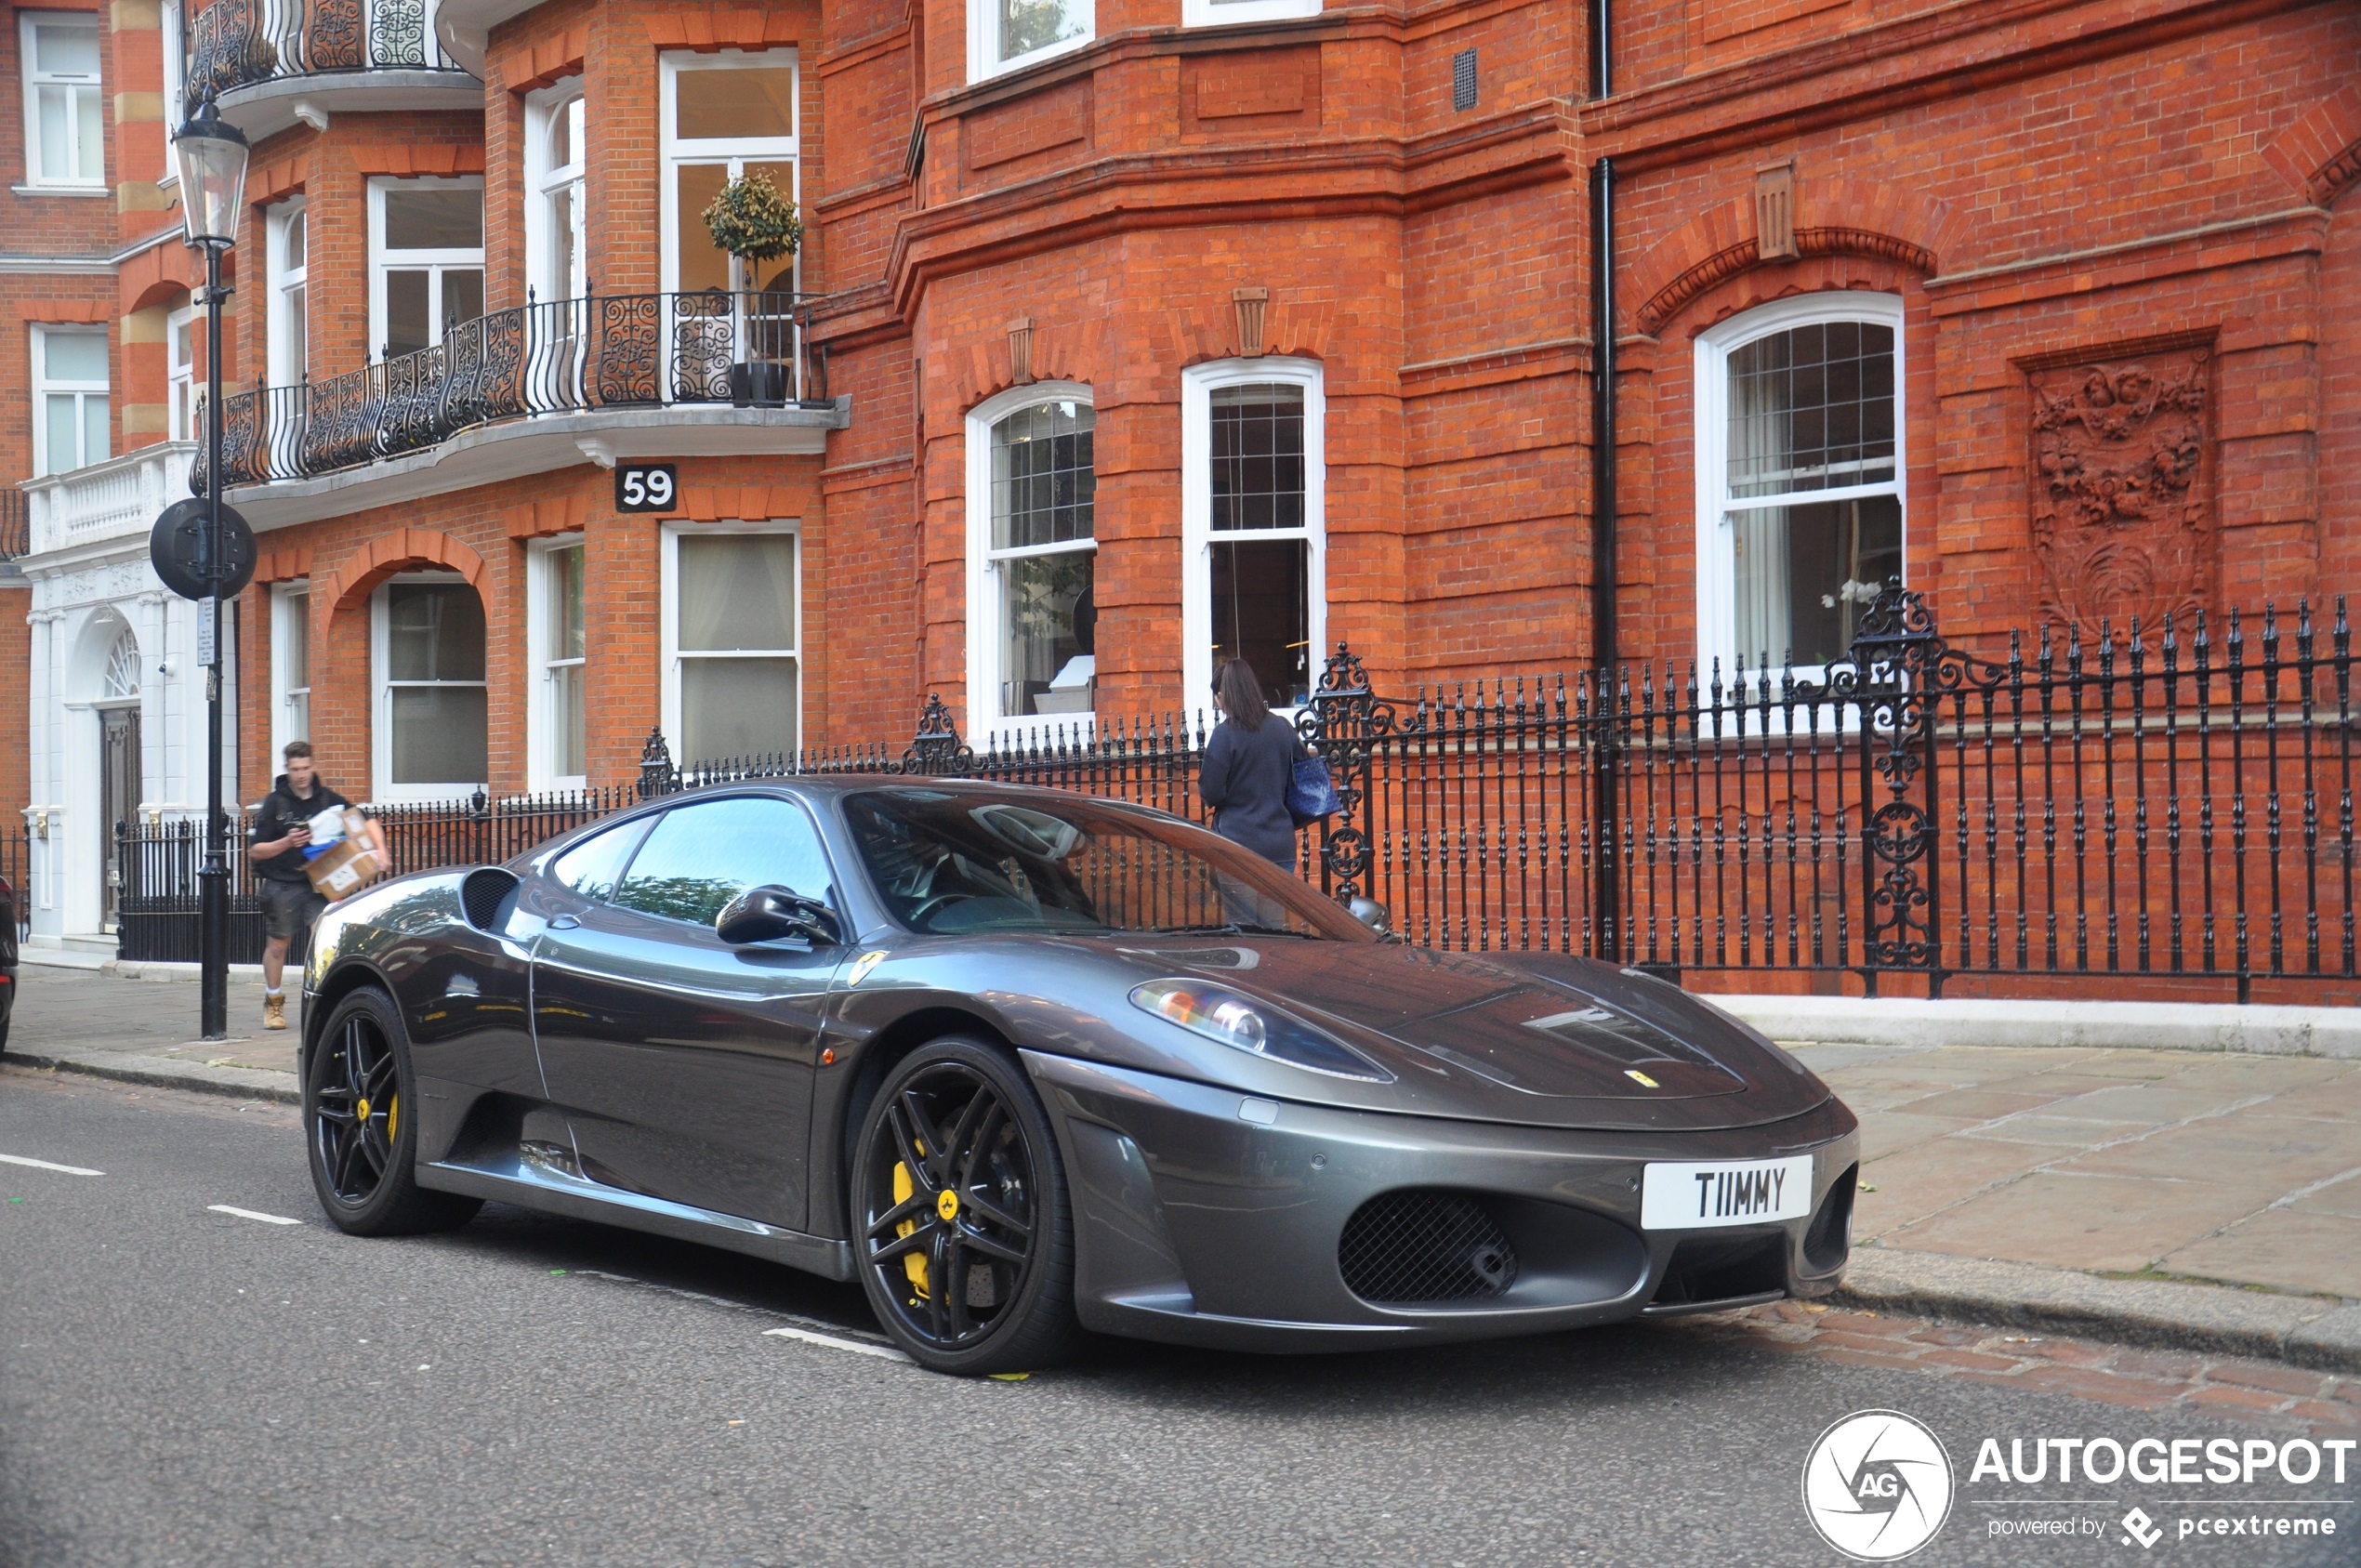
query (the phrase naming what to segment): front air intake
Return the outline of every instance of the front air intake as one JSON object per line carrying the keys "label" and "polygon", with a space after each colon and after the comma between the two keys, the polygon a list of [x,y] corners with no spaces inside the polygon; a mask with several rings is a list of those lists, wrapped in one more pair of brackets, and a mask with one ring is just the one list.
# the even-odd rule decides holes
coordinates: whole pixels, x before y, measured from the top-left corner
{"label": "front air intake", "polygon": [[1516,1281],[1519,1260],[1509,1238],[1478,1199],[1465,1193],[1433,1190],[1407,1190],[1382,1194],[1365,1203],[1348,1220],[1339,1242],[1339,1263],[1347,1287],[1357,1297],[1375,1305],[1405,1306],[1485,1300],[1502,1296]]}
{"label": "front air intake", "polygon": [[482,867],[469,873],[460,884],[460,900],[466,918],[475,928],[493,935],[501,933],[520,883],[512,873],[497,867]]}

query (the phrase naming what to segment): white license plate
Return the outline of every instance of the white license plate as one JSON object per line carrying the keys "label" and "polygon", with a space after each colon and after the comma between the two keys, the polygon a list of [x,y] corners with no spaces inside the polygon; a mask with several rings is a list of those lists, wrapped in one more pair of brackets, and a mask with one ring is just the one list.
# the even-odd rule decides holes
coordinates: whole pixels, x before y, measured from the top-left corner
{"label": "white license plate", "polygon": [[1769,1222],[1800,1218],[1810,1212],[1813,1166],[1812,1155],[1782,1159],[1690,1163],[1651,1163],[1644,1167],[1642,1222],[1644,1230],[1685,1230]]}

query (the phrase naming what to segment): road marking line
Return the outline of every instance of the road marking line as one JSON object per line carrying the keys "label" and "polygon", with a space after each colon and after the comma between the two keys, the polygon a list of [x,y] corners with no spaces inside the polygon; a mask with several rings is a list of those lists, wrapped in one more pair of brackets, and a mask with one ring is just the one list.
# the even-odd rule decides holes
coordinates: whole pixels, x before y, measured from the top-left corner
{"label": "road marking line", "polygon": [[274,1225],[299,1225],[303,1222],[297,1219],[277,1216],[225,1205],[207,1205],[208,1211]]}
{"label": "road marking line", "polygon": [[0,1163],[86,1177],[99,1177],[106,1174],[99,1170],[55,1163],[29,1157],[0,1154]]}
{"label": "road marking line", "polygon": [[764,1331],[766,1337],[778,1337],[868,1356],[913,1364],[911,1358],[900,1350],[881,1345],[875,1345],[792,1326],[780,1326]]}

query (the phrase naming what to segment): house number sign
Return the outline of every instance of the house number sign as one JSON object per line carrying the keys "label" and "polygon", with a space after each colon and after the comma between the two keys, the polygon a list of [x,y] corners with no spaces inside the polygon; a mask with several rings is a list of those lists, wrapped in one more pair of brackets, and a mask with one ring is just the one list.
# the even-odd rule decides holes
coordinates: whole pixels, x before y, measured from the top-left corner
{"label": "house number sign", "polygon": [[669,512],[677,508],[679,492],[676,464],[617,464],[614,472],[616,511],[627,513]]}

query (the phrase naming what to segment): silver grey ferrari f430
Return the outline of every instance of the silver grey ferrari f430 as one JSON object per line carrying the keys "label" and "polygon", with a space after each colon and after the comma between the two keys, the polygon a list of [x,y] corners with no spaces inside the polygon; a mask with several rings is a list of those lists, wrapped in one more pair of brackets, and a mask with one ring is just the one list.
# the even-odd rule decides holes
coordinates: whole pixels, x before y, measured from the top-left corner
{"label": "silver grey ferrari f430", "polygon": [[891,1339],[925,1366],[958,1375],[1031,1369],[1055,1360],[1081,1331],[1271,1352],[1522,1335],[1827,1293],[1846,1262],[1858,1153],[1857,1120],[1805,1066],[1745,1025],[1664,980],[1569,955],[1434,952],[1386,937],[1374,904],[1354,912],[1199,827],[1160,811],[1058,791],[890,776],[736,784],[658,799],[563,836],[504,865],[416,875],[373,887],[323,916],[304,976],[303,1122],[319,1200],[342,1230],[374,1236],[463,1225],[486,1199],[688,1239],[859,1283]]}

